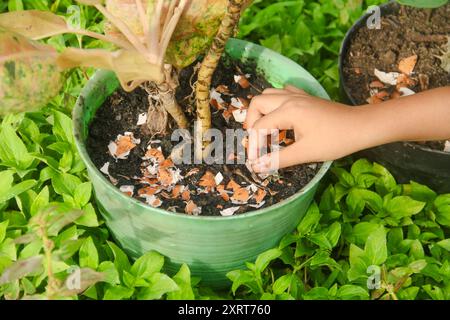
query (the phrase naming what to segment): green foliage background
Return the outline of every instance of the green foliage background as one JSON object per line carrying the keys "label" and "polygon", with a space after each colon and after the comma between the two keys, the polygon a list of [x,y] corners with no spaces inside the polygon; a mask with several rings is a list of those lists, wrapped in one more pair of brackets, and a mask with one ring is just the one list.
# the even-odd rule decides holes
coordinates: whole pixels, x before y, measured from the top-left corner
{"label": "green foliage background", "polygon": [[[450,194],[438,195],[427,187],[413,182],[400,186],[385,168],[362,159],[354,162],[350,159],[335,164],[332,172],[323,183],[314,203],[295,232],[285,237],[278,247],[261,254],[255,262],[248,262],[246,270],[236,270],[228,274],[233,283],[229,290],[216,292],[202,285],[201,279],[191,278],[188,266],[183,265],[175,276],[164,274],[164,256],[151,252],[132,262],[113,241],[93,202],[92,189],[85,168],[74,147],[70,114],[76,98],[93,70],[76,70],[66,74],[66,81],[60,95],[38,112],[5,116],[0,123],[0,298],[5,299],[162,299],[378,299],[450,299]],[[278,1],[256,0],[243,16],[239,36],[273,49],[298,62],[315,75],[334,98],[338,98],[338,80],[337,59],[341,42],[346,31],[368,6],[383,1],[339,0],[311,0]],[[80,20],[73,21],[73,2],[68,0],[9,0],[0,3],[0,11],[27,9],[50,10],[71,18],[73,22],[94,31],[102,30],[103,20],[95,10],[82,6]],[[73,36],[59,36],[48,40],[61,49],[66,46],[103,47],[101,42]],[[65,285],[77,271],[81,276],[81,290],[71,290]],[[369,291],[367,281],[377,287]]]}

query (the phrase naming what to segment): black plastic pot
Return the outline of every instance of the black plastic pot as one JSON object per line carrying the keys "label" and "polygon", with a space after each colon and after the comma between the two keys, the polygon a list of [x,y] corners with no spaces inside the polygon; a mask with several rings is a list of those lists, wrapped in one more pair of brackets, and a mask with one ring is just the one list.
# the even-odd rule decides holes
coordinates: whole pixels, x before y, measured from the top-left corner
{"label": "black plastic pot", "polygon": [[[357,154],[384,165],[391,171],[400,183],[408,183],[412,180],[427,185],[436,191],[442,193],[450,193],[450,153],[434,150],[415,143],[405,142],[399,142],[378,147],[363,151]],[[349,104],[356,106],[357,104],[351,93],[353,91],[346,84],[343,68],[345,59],[347,55],[352,39],[360,28],[365,27],[368,19],[371,15],[367,14],[359,19],[348,32],[346,35],[341,48],[339,60],[339,68],[342,98]],[[390,2],[380,6],[382,16],[398,12],[400,6],[394,2]]]}

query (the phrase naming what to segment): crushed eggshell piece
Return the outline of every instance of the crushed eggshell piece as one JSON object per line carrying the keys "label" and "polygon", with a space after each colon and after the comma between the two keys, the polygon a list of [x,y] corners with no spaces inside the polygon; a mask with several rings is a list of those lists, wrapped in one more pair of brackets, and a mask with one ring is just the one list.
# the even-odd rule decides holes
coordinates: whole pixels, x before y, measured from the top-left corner
{"label": "crushed eggshell piece", "polygon": [[234,118],[236,122],[240,123],[244,123],[247,117],[247,110],[243,110],[239,109],[232,112]]}
{"label": "crushed eggshell piece", "polygon": [[185,209],[185,213],[189,215],[197,215],[201,214],[201,207],[199,207],[191,200],[187,202]]}
{"label": "crushed eggshell piece", "polygon": [[223,185],[218,185],[217,188],[217,190],[224,201],[230,201],[230,198],[226,190],[225,191],[225,186]]}
{"label": "crushed eggshell piece", "polygon": [[444,151],[445,152],[449,152],[450,154],[450,140],[448,140],[445,142]]}
{"label": "crushed eggshell piece", "polygon": [[221,172],[218,172],[216,176],[215,177],[215,184],[217,185],[221,184],[221,183],[224,179],[224,177]]}
{"label": "crushed eggshell piece", "polygon": [[208,170],[200,180],[199,185],[199,186],[208,188],[212,188],[216,187],[215,176],[214,174],[209,171]]}
{"label": "crushed eggshell piece", "polygon": [[159,163],[162,163],[165,159],[165,158],[161,150],[160,149],[156,149],[149,147],[147,150],[145,155],[143,159],[146,160],[154,159],[155,160]]}
{"label": "crushed eggshell piece", "polygon": [[401,72],[408,75],[412,74],[414,70],[417,63],[418,57],[417,55],[413,55],[411,56],[401,60],[398,67]]}
{"label": "crushed eggshell piece", "polygon": [[147,122],[147,113],[141,113],[143,114],[139,114],[138,119],[137,126],[141,126],[146,124]]}
{"label": "crushed eggshell piece", "polygon": [[241,189],[241,186],[232,179],[231,178],[226,187],[226,189],[233,190],[234,192],[239,189]]}
{"label": "crushed eggshell piece", "polygon": [[130,197],[132,197],[134,194],[134,186],[128,185],[122,185],[124,186],[120,186],[120,191],[125,194],[129,196]]}
{"label": "crushed eggshell piece", "polygon": [[409,96],[417,94],[412,90],[408,88],[404,87],[400,88],[399,89],[400,94],[401,92],[401,96]]}
{"label": "crushed eggshell piece", "polygon": [[109,175],[109,170],[110,162],[106,162],[100,169],[100,171],[106,175],[108,175],[109,177],[110,173]]}
{"label": "crushed eggshell piece", "polygon": [[161,185],[165,186],[169,186],[171,185],[173,181],[173,177],[171,172],[168,169],[164,168],[159,168],[158,171],[158,178]]}
{"label": "crushed eggshell piece", "polygon": [[243,109],[245,107],[243,103],[240,99],[232,97],[230,105],[235,108],[238,109]]}
{"label": "crushed eggshell piece", "polygon": [[189,201],[191,198],[191,194],[189,189],[187,187],[182,193],[181,198],[182,196],[182,200],[187,201]]}
{"label": "crushed eggshell piece", "polygon": [[210,92],[210,103],[216,108],[220,110],[222,109],[222,110],[226,109],[226,104],[222,97],[222,94],[214,89],[213,88]]}
{"label": "crushed eggshell piece", "polygon": [[155,208],[157,208],[161,206],[163,202],[157,197],[153,195],[145,197],[146,199],[146,203],[151,206]]}
{"label": "crushed eggshell piece", "polygon": [[186,178],[196,174],[199,173],[200,169],[198,168],[194,168],[190,170],[185,176]]}
{"label": "crushed eggshell piece", "polygon": [[398,78],[400,75],[400,73],[394,72],[387,73],[379,70],[375,68],[374,72],[375,76],[382,82],[391,85],[397,85],[398,79]]}
{"label": "crushed eggshell piece", "polygon": [[267,202],[263,201],[257,204],[249,204],[250,207],[258,209],[265,205],[265,203]]}
{"label": "crushed eggshell piece", "polygon": [[138,190],[138,195],[141,197],[145,197],[152,196],[156,194],[160,191],[158,188],[147,186],[148,187],[144,187]]}
{"label": "crushed eggshell piece", "polygon": [[255,195],[254,194],[254,198],[257,204],[259,204],[263,201],[267,194],[267,192],[263,189],[258,188],[258,189]]}
{"label": "crushed eggshell piece", "polygon": [[235,203],[244,204],[242,203],[247,203],[250,197],[250,193],[249,192],[246,188],[240,188],[236,190],[235,190],[233,195],[231,198],[232,202]]}
{"label": "crushed eggshell piece", "polygon": [[177,185],[173,188],[172,192],[172,196],[173,198],[177,198],[181,195],[185,188],[185,186],[181,185]]}
{"label": "crushed eggshell piece", "polygon": [[245,76],[239,75],[235,75],[234,77],[234,81],[240,85],[243,89],[248,89],[250,86],[250,84],[248,80],[247,75]]}
{"label": "crushed eggshell piece", "polygon": [[131,151],[140,143],[140,139],[135,139],[133,133],[127,132],[123,135],[118,135],[115,142],[111,142],[108,146],[109,151],[112,156],[117,159],[121,159],[123,160],[127,159]]}
{"label": "crushed eggshell piece", "polygon": [[231,207],[220,211],[220,213],[221,215],[226,217],[234,215],[240,208],[241,207]]}

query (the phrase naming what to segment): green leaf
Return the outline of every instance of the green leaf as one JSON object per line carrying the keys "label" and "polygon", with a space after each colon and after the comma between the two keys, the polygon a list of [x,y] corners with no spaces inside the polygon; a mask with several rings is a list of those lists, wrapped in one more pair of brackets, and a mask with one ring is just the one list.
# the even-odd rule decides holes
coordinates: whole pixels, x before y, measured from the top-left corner
{"label": "green leaf", "polygon": [[419,8],[437,8],[443,6],[447,4],[448,0],[397,0],[400,4]]}
{"label": "green leaf", "polygon": [[371,233],[367,239],[364,250],[367,257],[371,265],[381,266],[385,262],[387,258],[386,230],[382,227],[379,227],[378,229]]}
{"label": "green leaf", "polygon": [[411,254],[413,258],[418,259],[423,259],[425,256],[424,250],[422,245],[420,241],[418,240],[413,240],[411,244],[410,251]]}
{"label": "green leaf", "polygon": [[13,183],[14,179],[14,172],[13,172],[9,170],[0,171],[0,196],[0,197],[4,197],[2,195],[8,193]]}
{"label": "green leaf", "polygon": [[415,287],[410,287],[400,290],[397,294],[398,298],[402,300],[415,300],[420,289],[421,288],[413,286]]}
{"label": "green leaf", "polygon": [[189,268],[186,264],[183,264],[177,274],[173,278],[173,279],[179,288],[179,290],[173,291],[168,293],[168,300],[194,300],[195,296],[192,289],[191,282],[191,276]]}
{"label": "green leaf", "polygon": [[254,293],[258,293],[259,291],[253,272],[248,270],[235,270],[227,273],[226,275],[232,282],[232,288],[231,288],[233,295],[235,295],[238,288],[242,286],[246,286],[251,289]]}
{"label": "green leaf", "polygon": [[104,275],[104,281],[112,285],[116,285],[120,284],[119,274],[113,262],[109,261],[103,261],[98,267],[98,271],[103,273]]}
{"label": "green leaf", "polygon": [[304,236],[312,231],[318,223],[320,219],[321,216],[317,204],[314,202],[310,207],[298,226],[297,230],[300,236]]}
{"label": "green leaf", "polygon": [[429,284],[423,286],[422,287],[427,294],[434,300],[445,300],[445,297],[442,291],[442,289],[436,286],[433,286],[433,287]]}
{"label": "green leaf", "polygon": [[80,183],[81,185],[81,180],[76,176],[66,173],[56,173],[51,176],[52,181],[52,185],[56,193],[60,195],[62,195],[66,194],[72,196],[74,195],[75,191]]}
{"label": "green leaf", "polygon": [[150,278],[150,283],[149,287],[145,288],[139,293],[137,298],[140,300],[151,300],[160,299],[164,294],[179,290],[178,285],[171,278],[164,274],[158,272],[152,274]]}
{"label": "green leaf", "polygon": [[5,163],[16,168],[21,170],[25,170],[29,168],[32,164],[34,159],[29,153],[24,143],[18,136],[15,131],[10,124],[4,122],[2,125],[0,135],[0,159]]}
{"label": "green leaf", "polygon": [[369,235],[379,228],[379,224],[372,223],[368,222],[362,222],[357,224],[353,227],[353,231],[351,235],[352,237],[353,242],[358,245],[364,245]]}
{"label": "green leaf", "polygon": [[332,248],[334,248],[337,244],[341,235],[341,224],[338,222],[334,222],[326,231],[326,236],[330,243]]}
{"label": "green leaf", "polygon": [[88,236],[88,239],[87,237],[82,245],[81,245],[79,253],[79,259],[80,267],[87,267],[96,270],[98,266],[99,262],[99,260],[98,253],[92,238]]}
{"label": "green leaf", "polygon": [[34,200],[31,206],[30,211],[31,216],[32,216],[36,215],[39,211],[45,208],[49,203],[49,191],[48,186],[45,186]]}
{"label": "green leaf", "polygon": [[275,295],[279,295],[285,292],[290,286],[292,279],[292,274],[287,274],[282,276],[275,281],[272,286],[272,290]]}
{"label": "green leaf", "polygon": [[37,181],[35,180],[26,180],[22,182],[19,182],[21,183],[15,185],[6,192],[2,194],[0,194],[0,203],[2,203],[21,194],[26,191],[32,188],[36,185]]}
{"label": "green leaf", "polygon": [[433,190],[426,186],[412,181],[410,185],[411,186],[411,190],[410,195],[414,200],[417,200],[423,202],[431,203],[436,199],[437,195]]}
{"label": "green leaf", "polygon": [[343,186],[347,188],[351,188],[351,187],[355,186],[355,179],[349,172],[342,168],[340,168],[336,167],[332,169],[332,172],[336,175]]}
{"label": "green leaf", "polygon": [[134,291],[134,290],[129,288],[118,285],[114,285],[116,286],[108,286],[106,290],[104,295],[103,300],[123,300],[128,299],[133,295]]}
{"label": "green leaf", "polygon": [[54,111],[54,119],[53,132],[60,142],[68,142],[71,144],[69,145],[74,145],[74,138],[72,132],[73,128],[72,127],[72,122],[71,118],[64,114],[58,111]]}
{"label": "green leaf", "polygon": [[387,205],[385,206],[385,210],[389,213],[391,217],[395,219],[399,219],[412,216],[421,212],[424,207],[426,203],[417,201],[407,196],[398,196],[388,201]]}
{"label": "green leaf", "polygon": [[369,294],[366,289],[359,286],[351,285],[343,285],[343,286],[339,288],[337,293],[337,297],[343,300],[368,300],[369,298]]}
{"label": "green leaf", "polygon": [[376,163],[374,163],[373,168],[374,173],[378,175],[380,177],[379,178],[375,184],[376,186],[377,192],[382,196],[386,195],[387,194],[395,192],[396,188],[397,188],[397,184],[394,177],[392,175],[387,169],[380,165]]}
{"label": "green leaf", "polygon": [[82,209],[83,213],[75,222],[76,224],[88,227],[98,227],[99,225],[98,218],[97,220],[97,215],[93,206],[91,203],[89,203]]}
{"label": "green leaf", "polygon": [[111,250],[114,256],[114,263],[120,274],[122,274],[122,271],[129,271],[131,267],[130,263],[126,254],[115,244],[113,242],[107,241],[107,243]]}
{"label": "green leaf", "polygon": [[436,208],[436,221],[440,224],[444,226],[450,227],[450,194],[444,194],[446,195],[441,195],[436,198],[434,204]]}
{"label": "green leaf", "polygon": [[264,271],[266,269],[270,262],[276,259],[281,256],[282,252],[282,251],[277,248],[273,249],[271,249],[263,253],[258,256],[255,262],[255,267],[256,271],[260,273]]}
{"label": "green leaf", "polygon": [[437,245],[450,252],[450,239],[447,239],[440,241],[436,243]]}
{"label": "green leaf", "polygon": [[357,160],[352,166],[351,169],[351,173],[355,179],[356,178],[362,174],[372,173],[373,171],[373,164],[371,163],[366,159],[359,159],[361,160]]}
{"label": "green leaf", "polygon": [[80,208],[83,207],[88,204],[89,201],[91,197],[92,189],[92,185],[90,182],[86,182],[81,184],[77,185],[74,193],[74,199],[77,204]]}
{"label": "green leaf", "polygon": [[6,234],[6,232],[9,222],[9,220],[6,220],[0,223],[0,243],[2,243],[5,238]]}
{"label": "green leaf", "polygon": [[131,268],[131,273],[137,278],[145,279],[149,279],[152,275],[160,271],[164,264],[164,257],[158,253],[154,251],[150,251],[141,257],[135,262]]}
{"label": "green leaf", "polygon": [[19,11],[24,10],[24,8],[22,0],[8,0],[8,11],[12,12],[13,11]]}
{"label": "green leaf", "polygon": [[330,297],[328,291],[328,289],[323,287],[315,287],[302,296],[304,300],[328,300]]}

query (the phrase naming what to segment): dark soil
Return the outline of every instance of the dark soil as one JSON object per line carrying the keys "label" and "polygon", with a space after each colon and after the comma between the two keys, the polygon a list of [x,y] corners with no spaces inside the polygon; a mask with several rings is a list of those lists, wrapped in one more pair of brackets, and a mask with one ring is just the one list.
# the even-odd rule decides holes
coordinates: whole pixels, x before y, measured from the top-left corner
{"label": "dark soil", "polygon": [[[374,68],[386,72],[399,72],[398,67],[401,60],[414,55],[418,56],[417,64],[411,77],[416,84],[408,87],[416,92],[450,85],[450,75],[442,68],[439,58],[448,47],[447,42],[450,35],[450,4],[431,11],[396,5],[396,14],[384,15],[382,19],[382,28],[378,30],[364,27],[359,29],[350,44],[349,53],[344,62],[344,77],[346,86],[351,89],[351,95],[357,104],[366,104],[370,94],[370,84],[377,79],[374,75]],[[427,146],[440,150],[444,150],[444,142],[428,142]]]}
{"label": "dark soil", "polygon": [[[148,142],[157,139],[161,140],[160,146],[165,157],[169,156],[173,148],[177,143],[170,141],[170,135],[151,139],[145,133],[145,126],[137,126],[139,114],[147,112],[148,104],[147,94],[143,89],[139,88],[131,93],[125,93],[121,88],[111,96],[98,111],[91,125],[87,143],[89,154],[99,170],[105,163],[110,162],[109,174],[117,180],[116,186],[131,185],[135,186],[134,197],[145,203],[145,199],[138,197],[137,191],[145,186],[132,177],[142,176],[141,167]],[[242,187],[246,187],[255,182],[245,165],[202,165],[177,165],[183,177],[193,169],[200,169],[197,173],[183,179],[177,184],[189,187],[191,194],[191,200],[202,210],[200,215],[211,216],[221,216],[220,211],[227,208],[239,206],[223,199],[217,192],[202,193],[198,195],[199,181],[208,170],[215,175],[219,172],[225,177],[222,183],[226,186],[231,178]],[[239,65],[227,59],[223,59],[213,78],[213,87],[224,85],[228,86],[231,95],[248,99],[270,86],[262,75],[257,74],[254,65]],[[309,182],[316,174],[320,168],[320,163],[311,165],[302,165],[279,171],[279,178],[272,177],[265,181],[267,194],[264,199],[265,203],[261,208],[273,205],[295,194]],[[194,119],[194,103],[191,84],[197,80],[193,65],[180,72],[180,87],[177,93],[177,99],[187,112],[190,119]],[[136,148],[132,150],[127,160],[115,160],[109,153],[108,144],[116,139],[119,134],[123,135],[126,132],[133,132],[135,138],[141,139],[141,143]],[[160,208],[185,214],[186,202],[179,198],[172,199],[169,191],[156,195],[163,201]],[[225,132],[227,128],[242,128],[242,124],[235,122],[233,117],[227,122],[219,111],[213,107],[213,127]],[[244,89],[234,81],[234,75],[245,74],[251,74],[250,81],[252,85],[249,89]],[[257,210],[251,204],[256,205],[255,199],[250,199],[247,204],[242,204],[236,214]],[[222,95],[225,102],[229,103],[232,96]],[[258,188],[262,185],[257,183]]]}

